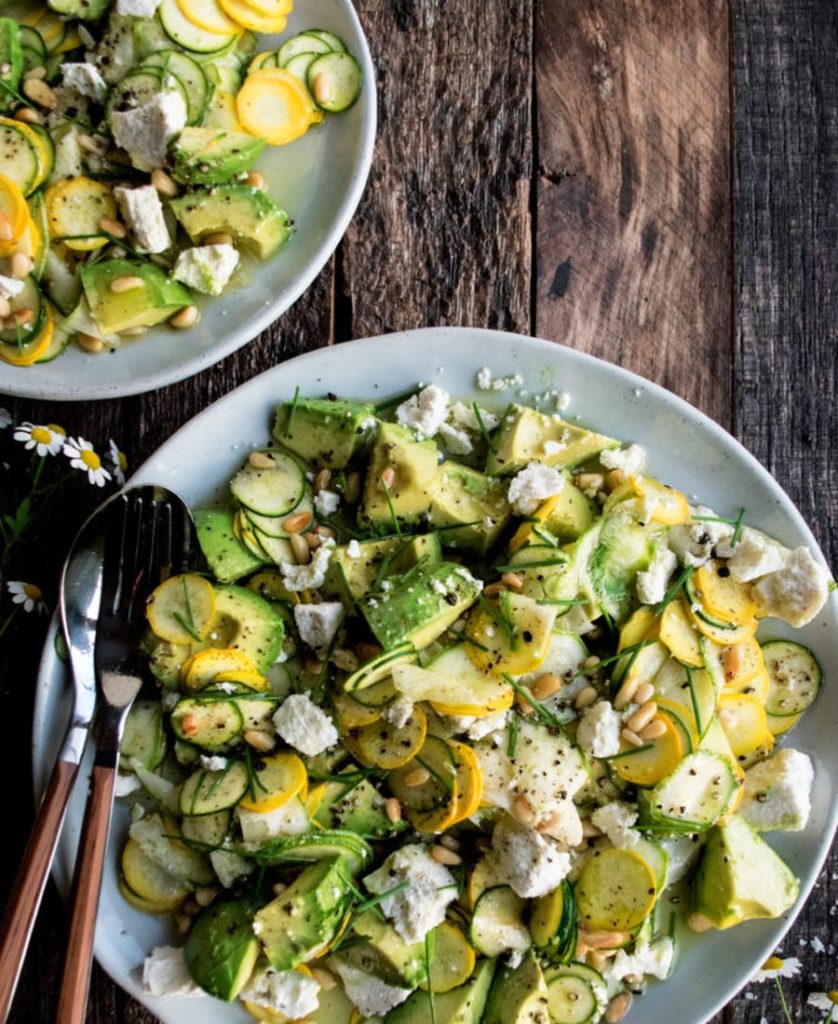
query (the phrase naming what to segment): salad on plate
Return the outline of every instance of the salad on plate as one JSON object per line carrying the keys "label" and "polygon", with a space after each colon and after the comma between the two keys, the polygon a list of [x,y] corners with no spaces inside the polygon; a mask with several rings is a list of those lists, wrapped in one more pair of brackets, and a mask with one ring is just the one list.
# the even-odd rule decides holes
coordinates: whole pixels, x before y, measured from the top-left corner
{"label": "salad on plate", "polygon": [[670,977],[683,928],[706,933],[788,913],[798,896],[798,880],[765,838],[774,830],[802,831],[809,816],[813,765],[785,736],[817,698],[823,680],[815,651],[771,631],[773,621],[801,627],[817,615],[835,584],[804,546],[791,551],[743,520],[724,517],[652,476],[642,447],[589,430],[555,410],[555,395],[498,410],[458,400],[433,384],[381,403],[296,395],[277,406],[270,444],[254,447],[229,483],[228,501],[193,511],[208,571],[172,576],[154,592],[147,607],[149,692],[130,712],[121,752],[119,792],[131,802],[131,823],[120,852],[120,889],[130,905],[153,914],[172,914],[180,942],[151,949],[143,967],[145,989],[157,996],[201,996],[240,1002],[255,1020],[408,1024],[615,1024],[650,981]]}

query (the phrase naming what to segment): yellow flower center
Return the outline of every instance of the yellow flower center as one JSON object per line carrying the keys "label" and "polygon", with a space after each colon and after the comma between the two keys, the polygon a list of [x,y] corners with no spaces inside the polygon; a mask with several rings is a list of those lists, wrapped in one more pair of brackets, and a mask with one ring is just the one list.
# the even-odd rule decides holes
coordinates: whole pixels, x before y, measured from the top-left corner
{"label": "yellow flower center", "polygon": [[827,997],[830,999],[833,1004],[838,1005],[838,990],[834,990],[827,993]]}
{"label": "yellow flower center", "polygon": [[50,431],[54,434],[56,434],[66,438],[66,432],[62,426],[55,424],[49,424],[48,426]]}
{"label": "yellow flower center", "polygon": [[774,971],[779,970],[783,965],[783,960],[776,956],[772,956],[763,964],[762,969]]}
{"label": "yellow flower center", "polygon": [[42,600],[42,591],[37,585],[26,583],[23,588],[26,597],[36,602]]}
{"label": "yellow flower center", "polygon": [[52,435],[49,429],[45,427],[37,426],[32,429],[30,437],[37,443],[42,444],[49,444],[52,440]]}
{"label": "yellow flower center", "polygon": [[80,454],[81,460],[89,470],[98,470],[101,466],[101,459],[94,451],[85,449]]}
{"label": "yellow flower center", "polygon": [[121,470],[124,472],[127,470],[127,458],[123,452],[119,451],[117,458],[118,464]]}

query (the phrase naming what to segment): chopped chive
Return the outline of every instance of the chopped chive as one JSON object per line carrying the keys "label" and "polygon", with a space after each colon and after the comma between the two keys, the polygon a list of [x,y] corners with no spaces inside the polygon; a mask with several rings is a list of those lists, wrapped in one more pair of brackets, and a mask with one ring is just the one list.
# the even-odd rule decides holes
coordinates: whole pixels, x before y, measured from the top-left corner
{"label": "chopped chive", "polygon": [[405,881],[398,884],[391,889],[379,894],[373,896],[356,905],[353,912],[353,916],[359,916],[366,911],[379,905],[383,900],[400,892],[410,887],[411,882]]}
{"label": "chopped chive", "polygon": [[291,427],[296,411],[300,395],[300,391],[299,386],[296,386],[284,431],[283,436],[288,438]]}
{"label": "chopped chive", "polygon": [[563,723],[538,700],[532,695],[529,689],[520,684],[509,674],[505,672],[503,672],[503,677],[524,700],[533,707],[537,715],[544,723],[565,733],[565,729]]}
{"label": "chopped chive", "polygon": [[664,611],[677,597],[679,593],[693,574],[694,570],[694,566],[686,566],[682,571],[659,604],[655,606],[653,613],[656,618],[661,616]]}
{"label": "chopped chive", "polygon": [[400,539],[402,539],[402,534],[398,519],[395,513],[391,497],[389,486],[383,480],[381,481],[388,507],[396,536]]}
{"label": "chopped chive", "polygon": [[535,604],[542,605],[570,606],[585,605],[590,603],[588,599],[584,598],[577,598],[573,599],[538,599]]}
{"label": "chopped chive", "polygon": [[636,754],[644,752],[653,748],[654,744],[649,743],[615,754],[599,758],[604,761],[610,761],[636,755]]}
{"label": "chopped chive", "polygon": [[436,1024],[436,1020],[435,997],[432,983],[431,982],[431,947],[430,942],[432,933],[430,931],[425,935],[424,942],[424,955],[428,986],[427,993],[430,1009],[431,1024]]}
{"label": "chopped chive", "polygon": [[654,642],[652,639],[644,639],[634,644],[628,645],[619,652],[615,654],[602,659],[595,665],[580,670],[581,674],[592,674],[605,667],[618,661],[626,655],[642,648]]}
{"label": "chopped chive", "polygon": [[692,674],[692,669],[688,666],[684,666],[694,715],[699,736],[703,735],[703,729],[702,718],[699,707]]}
{"label": "chopped chive", "polygon": [[480,431],[490,451],[495,452],[495,446],[485,425],[478,405],[475,400],[472,404],[473,411]]}
{"label": "chopped chive", "polygon": [[520,728],[520,716],[513,711],[510,715],[507,748],[507,754],[510,759],[514,758],[516,753],[518,737]]}
{"label": "chopped chive", "polygon": [[514,647],[516,642],[516,631],[514,625],[499,607],[494,605],[485,598],[483,594],[478,595],[478,604],[492,620],[506,635],[511,647]]}
{"label": "chopped chive", "polygon": [[537,526],[533,526],[532,532],[548,546],[554,548],[558,548],[559,546],[557,541],[551,536],[545,533]]}
{"label": "chopped chive", "polygon": [[453,781],[446,778],[418,755],[417,754],[414,758],[420,765],[426,769],[433,778],[449,792],[453,792]]}
{"label": "chopped chive", "polygon": [[744,525],[745,507],[741,508],[735,524],[734,532],[731,538],[730,544],[732,548],[735,548],[740,539]]}
{"label": "chopped chive", "polygon": [[382,412],[401,404],[405,401],[417,394],[420,389],[420,385],[418,384],[413,387],[381,401],[375,404],[374,408],[376,412]]}
{"label": "chopped chive", "polygon": [[467,643],[476,648],[484,652],[488,652],[489,648],[485,645],[477,641],[463,632],[459,632],[453,629],[447,630],[447,634],[458,639],[459,641]]}

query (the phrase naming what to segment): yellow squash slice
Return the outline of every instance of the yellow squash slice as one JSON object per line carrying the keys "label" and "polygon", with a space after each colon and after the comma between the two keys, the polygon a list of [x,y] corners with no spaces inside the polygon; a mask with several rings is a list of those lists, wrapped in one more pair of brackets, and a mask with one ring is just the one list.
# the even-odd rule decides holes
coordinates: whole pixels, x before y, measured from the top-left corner
{"label": "yellow squash slice", "polygon": [[16,366],[30,366],[39,360],[47,351],[52,341],[55,327],[54,314],[51,306],[47,305],[42,325],[36,335],[23,341],[21,345],[4,342],[0,342],[0,360]]}
{"label": "yellow squash slice", "polygon": [[223,37],[228,37],[233,33],[239,31],[239,26],[230,20],[219,5],[218,0],[177,0],[177,4],[181,12],[188,21],[207,32],[215,33]]}
{"label": "yellow squash slice", "polygon": [[249,657],[243,652],[237,649],[223,648],[209,648],[191,657],[184,664],[181,670],[181,676],[186,690],[192,692],[203,689],[215,680],[218,673],[233,671],[244,672],[256,672],[255,667]]}
{"label": "yellow squash slice", "polygon": [[444,921],[437,927],[433,958],[430,963],[429,979],[420,983],[420,988],[427,992],[429,988],[435,993],[445,993],[463,984],[471,977],[476,961],[475,951],[466,938],[461,929],[449,921]]}
{"label": "yellow squash slice", "polygon": [[303,762],[294,754],[287,752],[281,752],[266,757],[256,763],[255,777],[250,791],[240,801],[240,806],[246,810],[259,813],[268,813],[283,806],[295,797],[303,793],[307,786],[307,774]]}
{"label": "yellow squash slice", "polygon": [[311,125],[322,120],[322,113],[318,111],[305,85],[293,74],[283,69],[273,68],[261,68],[247,76],[236,97],[238,119],[245,130],[273,145],[284,145],[302,136]]}
{"label": "yellow squash slice", "polygon": [[679,729],[668,716],[660,716],[659,720],[667,727],[664,733],[640,747],[634,747],[624,741],[621,752],[610,760],[611,767],[624,781],[646,787],[653,786],[672,772],[684,756],[684,744]]}
{"label": "yellow squash slice", "polygon": [[684,602],[679,598],[668,603],[661,616],[660,627],[660,640],[681,663],[694,667],[703,667],[703,657],[696,632],[690,615]]}
{"label": "yellow squash slice", "polygon": [[427,719],[421,708],[415,706],[410,717],[404,726],[400,727],[382,720],[357,728],[350,729],[343,739],[346,747],[367,766],[391,770],[402,766],[412,759],[421,748],[427,734]]}
{"label": "yellow squash slice", "polygon": [[11,229],[12,238],[0,241],[0,255],[10,255],[23,234],[29,221],[28,207],[24,196],[17,184],[5,175],[0,174],[0,213],[7,219]]}
{"label": "yellow squash slice", "polygon": [[284,15],[274,16],[262,14],[254,7],[243,0],[219,0],[224,13],[238,25],[255,32],[267,34],[277,34],[284,31],[288,17]]}
{"label": "yellow squash slice", "polygon": [[544,661],[550,646],[552,628],[556,617],[556,606],[539,605],[533,598],[505,591],[499,595],[499,602],[491,608],[478,604],[469,616],[465,634],[476,643],[468,644],[468,654],[476,666],[484,671],[520,675],[535,671]]}
{"label": "yellow squash slice", "polygon": [[454,740],[449,740],[448,744],[457,759],[457,775],[458,787],[455,823],[466,819],[476,812],[482,799],[483,791],[483,780],[482,771],[476,755],[471,747],[464,743]]}
{"label": "yellow squash slice", "polygon": [[695,581],[699,596],[703,605],[712,616],[740,626],[748,624],[754,618],[756,607],[749,586],[738,581],[731,575],[724,562],[717,560],[711,560],[698,568],[695,574]]}
{"label": "yellow squash slice", "polygon": [[159,638],[174,644],[186,644],[205,637],[212,625],[215,615],[215,593],[211,584],[203,577],[196,574],[180,574],[167,579],[154,590],[147,605],[146,614],[152,630]]}
{"label": "yellow squash slice", "polygon": [[680,525],[688,522],[690,518],[689,505],[684,494],[651,478],[632,478],[632,482],[646,509],[650,510],[649,517],[652,521],[667,525]]}
{"label": "yellow squash slice", "polygon": [[69,248],[78,251],[92,251],[106,245],[109,239],[101,233],[101,219],[106,218],[112,220],[117,218],[117,206],[111,189],[103,183],[86,177],[75,177],[60,181],[48,189],[45,197],[49,230],[53,239],[62,238]]}
{"label": "yellow squash slice", "polygon": [[765,749],[768,753],[774,746],[774,737],[768,726],[765,709],[757,697],[739,692],[738,694],[724,694],[720,697],[717,715],[719,721],[727,737],[734,755],[741,760],[756,751]]}
{"label": "yellow squash slice", "polygon": [[265,17],[274,18],[286,17],[292,13],[293,7],[293,0],[245,0],[246,5]]}
{"label": "yellow squash slice", "polygon": [[606,849],[587,861],[579,877],[575,890],[580,927],[588,931],[630,931],[642,923],[651,911],[657,895],[656,879],[651,869],[642,857],[629,849]]}

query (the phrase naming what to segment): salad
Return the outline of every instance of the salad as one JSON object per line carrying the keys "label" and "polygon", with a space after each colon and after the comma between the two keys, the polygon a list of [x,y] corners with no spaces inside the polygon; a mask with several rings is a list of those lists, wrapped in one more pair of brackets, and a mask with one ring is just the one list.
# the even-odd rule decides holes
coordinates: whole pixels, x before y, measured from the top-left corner
{"label": "salad", "polygon": [[294,226],[256,166],[265,147],[289,144],[331,114],[352,106],[363,86],[360,67],[337,34],[315,27],[277,43],[262,37],[283,32],[293,0],[114,0],[52,0],[19,5],[17,17],[0,17],[0,360],[22,367],[54,359],[72,340],[88,354],[106,352],[164,322],[178,331],[191,328],[199,321],[199,296],[218,296],[228,287],[245,284],[242,253],[267,261],[288,242]]}
{"label": "salad", "polygon": [[805,547],[791,550],[743,522],[691,501],[647,472],[645,450],[585,428],[558,412],[514,403],[499,411],[455,399],[434,384],[380,403],[296,395],[276,408],[270,444],[253,449],[230,481],[227,502],[193,511],[208,571],[171,576],[150,596],[146,640],[151,693],[132,708],[121,749],[119,790],[133,805],[120,861],[120,889],[130,905],[153,914],[172,914],[182,942],[152,949],[142,971],[149,993],[238,1000],[257,1021],[413,1024],[575,1024],[619,1021],[651,979],[667,979],[676,961],[679,929],[707,932],[788,913],[798,895],[798,880],[765,838],[772,830],[803,830],[809,818],[813,763],[782,739],[818,697],[822,675],[814,652],[772,632],[772,618],[800,627],[817,615],[835,585]]}

